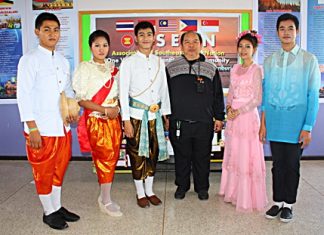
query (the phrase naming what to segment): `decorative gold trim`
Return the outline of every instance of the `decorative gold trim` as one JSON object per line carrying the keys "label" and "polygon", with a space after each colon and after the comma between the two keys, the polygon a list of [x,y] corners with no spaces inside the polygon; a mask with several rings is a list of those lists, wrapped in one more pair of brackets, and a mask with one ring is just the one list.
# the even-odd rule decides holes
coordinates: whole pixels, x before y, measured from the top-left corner
{"label": "decorative gold trim", "polygon": [[159,109],[159,105],[157,104],[152,104],[151,106],[150,104],[149,111],[153,113],[154,113],[158,111]]}

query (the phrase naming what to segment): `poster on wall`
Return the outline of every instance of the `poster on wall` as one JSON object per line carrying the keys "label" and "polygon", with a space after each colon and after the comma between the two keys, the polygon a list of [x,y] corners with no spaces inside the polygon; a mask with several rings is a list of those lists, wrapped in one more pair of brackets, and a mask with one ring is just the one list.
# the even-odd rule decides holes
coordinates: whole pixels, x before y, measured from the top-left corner
{"label": "poster on wall", "polygon": [[314,54],[317,58],[320,66],[321,76],[320,102],[324,104],[324,27],[323,29],[324,21],[324,0],[308,0],[307,13],[307,49],[309,52]]}
{"label": "poster on wall", "polygon": [[22,31],[21,16],[18,11],[13,8],[9,7],[4,8],[1,6],[9,6],[13,5],[13,1],[2,1],[0,5],[0,65],[0,99],[16,99],[16,87],[17,67],[19,60],[22,55]]}
{"label": "poster on wall", "polygon": [[0,0],[0,8],[9,7],[10,7],[14,5],[14,0]]}
{"label": "poster on wall", "polygon": [[[229,88],[229,72],[233,65],[238,62],[236,44],[236,37],[241,31],[242,25],[241,18],[241,14],[235,13],[206,13],[202,14],[196,13],[189,14],[181,13],[166,13],[162,14],[154,13],[150,14],[143,13],[141,14],[94,14],[88,17],[83,17],[82,30],[90,32],[86,35],[82,33],[82,36],[88,36],[93,31],[97,29],[103,30],[109,33],[111,40],[111,44],[108,59],[114,62],[117,67],[124,58],[136,52],[136,48],[134,36],[134,28],[137,23],[144,20],[149,21],[154,25],[156,32],[156,42],[152,52],[159,56],[164,60],[166,64],[174,60],[176,57],[181,56],[180,37],[182,33],[191,30],[197,31],[201,34],[203,41],[203,48],[201,53],[205,55],[208,59],[216,64],[219,70],[222,80],[223,88]],[[84,43],[82,49],[82,56],[83,60],[89,60],[91,57],[88,44]],[[89,38],[82,38],[82,42],[87,42]]]}
{"label": "poster on wall", "polygon": [[[69,60],[71,71],[75,70],[74,69],[75,63],[75,48],[77,44],[77,38],[73,36],[77,34],[77,12],[74,8],[75,0],[33,0],[31,2],[33,11],[32,12],[33,18],[31,18],[29,25],[34,25],[35,20],[38,15],[44,11],[49,12],[55,14],[58,18],[60,22],[60,28],[61,36],[59,41],[55,49]],[[29,32],[29,41],[28,50],[37,47],[38,43],[38,39],[34,33],[35,32]]]}
{"label": "poster on wall", "polygon": [[[258,48],[258,60],[259,64],[263,64],[264,59],[279,49],[280,49],[281,45],[279,40],[277,36],[276,23],[278,17],[282,14],[287,12],[292,14],[296,16],[300,21],[300,17],[301,1],[299,0],[258,0],[258,32],[263,36],[262,41]],[[301,45],[300,44],[300,37],[298,34],[297,39],[297,44]]]}
{"label": "poster on wall", "polygon": [[33,0],[32,3],[32,9],[35,10],[50,10],[67,9],[73,9],[73,0]]}
{"label": "poster on wall", "polygon": [[[38,39],[34,33],[34,26],[37,15],[45,11],[51,12],[57,15],[61,24],[61,37],[56,49],[69,60],[71,67],[71,71],[73,71],[75,64],[75,57],[77,57],[77,53],[75,49],[78,44],[78,38],[73,35],[77,34],[78,27],[77,18],[77,12],[74,6],[76,0],[39,0],[9,1],[0,0],[0,65],[0,104],[15,103],[16,95],[17,71],[17,67],[20,57],[25,53],[38,46]],[[32,6],[26,9],[26,4]]]}

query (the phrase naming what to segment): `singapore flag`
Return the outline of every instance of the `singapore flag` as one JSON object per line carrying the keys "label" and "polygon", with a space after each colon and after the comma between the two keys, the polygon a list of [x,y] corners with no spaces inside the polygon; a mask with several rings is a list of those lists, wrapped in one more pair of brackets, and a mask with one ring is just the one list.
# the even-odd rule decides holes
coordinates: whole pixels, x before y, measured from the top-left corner
{"label": "singapore flag", "polygon": [[200,31],[205,32],[219,32],[219,20],[201,20]]}

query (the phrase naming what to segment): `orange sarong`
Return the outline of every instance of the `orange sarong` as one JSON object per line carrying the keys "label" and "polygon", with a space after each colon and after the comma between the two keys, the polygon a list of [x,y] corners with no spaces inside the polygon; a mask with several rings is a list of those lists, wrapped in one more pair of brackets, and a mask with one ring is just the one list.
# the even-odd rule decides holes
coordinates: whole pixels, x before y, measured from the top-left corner
{"label": "orange sarong", "polygon": [[121,137],[122,137],[120,118],[110,119],[104,119],[96,117],[90,116],[87,121],[88,138],[91,146],[92,156],[96,168],[99,184],[107,183],[111,183],[113,180],[116,165],[119,158],[120,152]]}
{"label": "orange sarong", "polygon": [[63,182],[64,175],[66,171],[72,153],[71,150],[72,139],[71,130],[62,137],[52,137],[42,136],[42,149],[34,149],[30,147],[29,142],[29,135],[25,133],[26,142],[26,146],[27,156],[32,168],[36,189],[38,194],[47,194],[51,193],[52,189],[52,185],[61,186]]}

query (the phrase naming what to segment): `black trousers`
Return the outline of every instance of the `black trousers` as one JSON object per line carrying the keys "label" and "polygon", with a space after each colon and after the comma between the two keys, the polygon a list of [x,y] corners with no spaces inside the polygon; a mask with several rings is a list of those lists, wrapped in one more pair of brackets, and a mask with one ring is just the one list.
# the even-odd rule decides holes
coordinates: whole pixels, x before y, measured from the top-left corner
{"label": "black trousers", "polygon": [[270,146],[272,154],[273,164],[272,170],[273,192],[273,200],[276,202],[285,202],[289,204],[292,204],[296,202],[297,192],[299,183],[300,173],[300,160],[302,153],[301,145],[299,143],[295,144],[279,142],[270,141]]}
{"label": "black trousers", "polygon": [[208,191],[209,187],[210,158],[211,152],[211,144],[213,136],[213,122],[209,123],[181,121],[180,127],[178,122],[178,129],[180,128],[180,136],[176,137],[177,121],[171,120],[169,133],[171,142],[175,153],[175,167],[176,175],[175,184],[187,192],[190,188],[190,180],[191,168],[193,173],[194,189],[197,192],[204,191]]}

